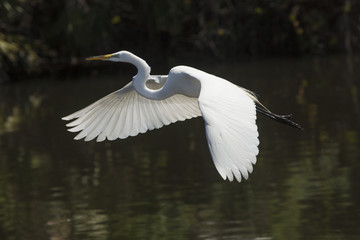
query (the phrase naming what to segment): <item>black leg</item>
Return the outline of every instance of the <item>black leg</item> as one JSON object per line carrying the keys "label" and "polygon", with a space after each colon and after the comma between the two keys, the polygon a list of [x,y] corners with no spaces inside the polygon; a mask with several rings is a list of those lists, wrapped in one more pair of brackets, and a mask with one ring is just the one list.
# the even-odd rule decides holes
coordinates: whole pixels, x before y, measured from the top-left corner
{"label": "black leg", "polygon": [[292,117],[291,113],[290,115],[278,115],[264,109],[258,106],[256,106],[256,110],[260,113],[266,116],[283,124],[291,126],[297,128],[301,130],[303,129],[300,125],[290,120],[291,116]]}

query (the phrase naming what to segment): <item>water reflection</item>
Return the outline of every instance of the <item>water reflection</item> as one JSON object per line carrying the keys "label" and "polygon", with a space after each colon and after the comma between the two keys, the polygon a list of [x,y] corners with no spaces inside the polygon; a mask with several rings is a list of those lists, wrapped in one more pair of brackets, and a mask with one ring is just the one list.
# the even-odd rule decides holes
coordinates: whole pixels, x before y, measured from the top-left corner
{"label": "water reflection", "polygon": [[[1,86],[0,94],[0,239],[252,239],[357,239],[360,233],[358,227],[360,220],[359,161],[359,127],[352,95],[348,95],[348,86],[336,80],[342,74],[342,62],[335,59],[277,61],[243,64],[238,67],[234,64],[202,67],[232,80],[241,79],[241,85],[254,89],[262,95],[261,99],[275,111],[293,112],[306,128],[302,133],[259,117],[261,149],[258,162],[249,180],[240,184],[222,181],[211,162],[204,133],[203,121],[199,119],[179,123],[129,139],[101,143],[72,141],[73,135],[65,131],[65,126],[60,117],[81,107],[113,90],[130,78],[122,75],[119,80],[108,79],[72,82],[39,82]],[[79,95],[79,89],[89,90]],[[354,69],[354,78],[360,74]]]}

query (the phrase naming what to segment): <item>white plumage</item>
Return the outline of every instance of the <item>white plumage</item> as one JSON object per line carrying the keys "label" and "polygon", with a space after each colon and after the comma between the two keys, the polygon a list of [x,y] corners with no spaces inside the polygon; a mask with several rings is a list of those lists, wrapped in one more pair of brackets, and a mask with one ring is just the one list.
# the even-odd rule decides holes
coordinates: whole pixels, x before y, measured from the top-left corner
{"label": "white plumage", "polygon": [[95,139],[99,141],[121,139],[161,127],[175,122],[200,116],[204,118],[208,145],[216,168],[223,179],[228,178],[231,182],[234,177],[240,182],[242,178],[248,179],[248,173],[252,173],[258,151],[259,142],[256,121],[256,110],[272,118],[293,126],[299,126],[287,119],[290,117],[276,115],[265,109],[257,109],[255,103],[260,104],[254,95],[247,90],[239,87],[223,79],[191,67],[181,66],[175,67],[166,75],[150,75],[150,68],[144,60],[126,51],[121,51],[116,53],[91,58],[87,60],[105,60],[125,62],[131,63],[137,67],[138,73],[133,80],[121,89],[110,94],[83,109],[63,118],[63,120],[74,120],[67,124],[70,132],[81,132],[76,135],[75,140],[84,138],[88,141]]}
{"label": "white plumage", "polygon": [[77,132],[81,131],[75,138],[76,140],[85,138],[85,141],[90,141],[97,137],[98,142],[103,141],[107,138],[109,140],[114,140],[118,138],[123,139],[129,136],[135,136],[140,133],[144,133],[148,130],[153,130],[177,121],[181,121],[195,117],[201,116],[196,98],[191,98],[178,94],[163,100],[154,100],[148,99],[138,94],[133,87],[131,82],[121,89],[112,93],[81,110],[63,118],[63,120],[68,120],[77,119],[67,124],[70,132]]}
{"label": "white plumage", "polygon": [[256,164],[256,157],[258,153],[258,148],[259,142],[256,122],[256,115],[255,104],[245,91],[238,87],[228,82],[223,84],[220,82],[211,86],[203,86],[199,98],[199,104],[202,115],[205,121],[206,135],[210,151],[212,155],[214,163],[218,171],[223,178],[232,181],[234,175],[240,183],[242,177],[248,179],[248,173],[251,173],[253,169],[252,164]]}

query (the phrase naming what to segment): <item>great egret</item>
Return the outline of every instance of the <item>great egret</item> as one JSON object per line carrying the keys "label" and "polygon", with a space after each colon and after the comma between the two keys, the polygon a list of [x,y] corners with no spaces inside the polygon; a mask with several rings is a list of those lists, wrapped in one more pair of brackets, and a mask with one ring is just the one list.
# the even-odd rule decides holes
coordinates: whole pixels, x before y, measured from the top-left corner
{"label": "great egret", "polygon": [[67,124],[70,132],[80,132],[74,139],[78,140],[84,138],[89,141],[97,137],[98,142],[106,140],[122,139],[176,122],[195,117],[202,116],[205,121],[206,137],[213,161],[219,173],[224,180],[228,178],[231,182],[234,176],[240,182],[242,177],[246,179],[253,170],[253,166],[256,162],[259,142],[256,121],[256,111],[281,122],[297,128],[302,128],[290,120],[291,115],[277,115],[272,113],[261,104],[253,93],[248,90],[237,86],[226,80],[194,68],[186,66],[177,66],[171,69],[168,75],[150,75],[150,68],[144,60],[127,51],[120,51],[116,53],[87,58],[87,60],[104,60],[130,63],[136,66],[138,72],[131,82],[122,88],[104,97],[85,108],[63,118],[63,120],[75,120]]}

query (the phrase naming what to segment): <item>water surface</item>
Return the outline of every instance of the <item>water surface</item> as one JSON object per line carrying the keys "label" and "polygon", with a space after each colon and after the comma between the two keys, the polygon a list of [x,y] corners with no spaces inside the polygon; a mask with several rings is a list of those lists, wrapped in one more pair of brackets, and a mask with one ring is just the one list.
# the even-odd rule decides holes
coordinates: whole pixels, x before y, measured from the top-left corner
{"label": "water surface", "polygon": [[260,150],[258,161],[250,178],[242,183],[223,181],[213,165],[206,141],[203,120],[199,118],[177,123],[163,128],[123,140],[107,141],[100,143],[71,140],[76,134],[69,133],[60,118],[81,108],[125,84],[132,76],[127,72],[104,77],[100,74],[90,77],[62,80],[36,80],[0,86],[0,239],[251,239],[359,239],[360,235],[360,183],[359,134],[360,127],[358,90],[360,76],[358,59],[353,60],[353,69],[343,57],[300,59],[273,59],[240,63],[194,64],[199,68],[223,77],[239,85],[255,91],[263,103],[278,114],[293,113],[296,121],[303,125],[304,130],[300,131],[259,116]]}

